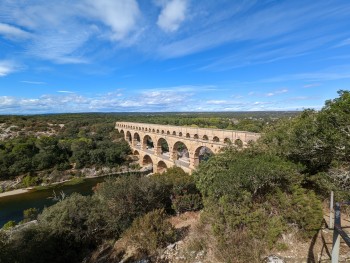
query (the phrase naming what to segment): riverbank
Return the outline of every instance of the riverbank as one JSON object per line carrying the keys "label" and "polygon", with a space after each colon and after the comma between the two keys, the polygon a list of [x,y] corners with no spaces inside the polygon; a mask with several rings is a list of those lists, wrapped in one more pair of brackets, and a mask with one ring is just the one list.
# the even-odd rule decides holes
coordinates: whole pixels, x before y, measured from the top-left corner
{"label": "riverbank", "polygon": [[94,175],[94,176],[90,175],[83,177],[74,177],[68,180],[66,180],[50,183],[52,184],[38,186],[23,188],[12,190],[1,193],[0,194],[0,198],[5,197],[16,195],[24,194],[33,191],[38,191],[45,190],[56,187],[58,185],[74,185],[84,183],[85,180],[96,178],[100,178],[110,176],[114,176],[126,174],[131,173],[147,173],[147,171],[133,170],[129,170],[131,171],[124,171],[112,173],[98,175]]}
{"label": "riverbank", "polygon": [[0,194],[0,198],[14,195],[22,194],[30,192],[30,191],[34,189],[31,187],[27,188],[25,188],[13,190],[1,193]]}

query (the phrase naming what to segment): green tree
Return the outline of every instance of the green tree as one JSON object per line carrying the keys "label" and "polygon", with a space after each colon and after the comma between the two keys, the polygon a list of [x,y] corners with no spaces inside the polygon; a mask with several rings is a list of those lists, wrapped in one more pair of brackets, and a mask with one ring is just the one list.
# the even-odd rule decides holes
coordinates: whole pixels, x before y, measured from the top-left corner
{"label": "green tree", "polygon": [[115,236],[119,236],[122,232],[130,226],[134,219],[146,213],[155,209],[164,208],[167,198],[169,198],[168,193],[162,185],[145,177],[140,177],[133,175],[122,177],[115,179],[110,179],[105,182],[98,185],[95,193],[106,209],[106,219],[108,223],[109,232],[114,234]]}
{"label": "green tree", "polygon": [[69,239],[82,244],[97,244],[105,235],[105,228],[107,225],[103,207],[101,203],[97,198],[89,196],[82,196],[78,194],[72,194],[71,196],[61,201],[54,205],[44,209],[42,213],[38,216],[38,221],[40,225],[50,230],[51,233],[58,236],[64,235]]}

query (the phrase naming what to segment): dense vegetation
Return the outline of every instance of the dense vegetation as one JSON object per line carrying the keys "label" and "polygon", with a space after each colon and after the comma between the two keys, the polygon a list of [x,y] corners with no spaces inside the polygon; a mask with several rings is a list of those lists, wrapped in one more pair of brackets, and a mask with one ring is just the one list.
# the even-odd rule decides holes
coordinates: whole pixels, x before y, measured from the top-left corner
{"label": "dense vegetation", "polygon": [[[75,194],[46,209],[39,215],[37,224],[26,225],[21,229],[0,231],[0,262],[84,262],[95,262],[93,251],[99,250],[103,251],[104,262],[119,262],[128,252],[129,246],[134,248],[131,260],[147,259],[155,261],[161,248],[177,240],[181,235],[167,222],[167,216],[190,211],[202,210],[198,236],[194,241],[199,250],[212,249],[218,262],[261,262],[261,258],[272,249],[288,249],[288,245],[281,237],[283,233],[296,233],[296,239],[307,240],[320,230],[322,219],[322,203],[331,190],[335,190],[337,201],[350,199],[349,165],[350,137],[350,92],[340,90],[338,99],[328,100],[321,111],[306,110],[299,115],[289,120],[282,118],[277,122],[264,125],[264,134],[260,141],[246,149],[239,149],[231,146],[201,164],[192,177],[188,175],[179,168],[169,168],[166,173],[145,177],[131,175],[109,180],[97,186],[94,195],[87,197]],[[114,242],[121,238],[125,242],[114,246]],[[12,229],[11,223],[5,228]],[[32,217],[32,212],[28,211],[28,216]]]}
{"label": "dense vegetation", "polygon": [[[36,136],[32,134],[38,127],[42,127],[43,123],[30,122],[29,120],[21,120],[29,126],[25,126],[29,131],[23,135],[2,141],[0,141],[0,180],[10,179],[20,175],[25,175],[22,182],[23,186],[27,186],[36,185],[42,182],[51,181],[55,180],[54,175],[62,176],[65,171],[72,171],[69,173],[75,175],[71,168],[78,169],[89,167],[115,167],[124,163],[130,151],[129,145],[123,140],[122,135],[118,134],[114,128],[114,122],[103,123],[103,119],[89,119],[86,121],[72,121],[60,126],[52,126],[58,130],[53,132]],[[36,124],[30,127],[29,123]],[[40,118],[35,121],[42,121]],[[18,125],[22,126],[21,121]]]}
{"label": "dense vegetation", "polygon": [[[132,238],[132,242],[140,243],[143,237],[134,232],[134,228],[144,231],[150,231],[155,240],[147,244],[147,249],[140,247],[138,255],[154,254],[158,245],[163,246],[175,240],[176,234],[166,221],[165,211],[169,214],[189,210],[196,210],[201,208],[201,200],[199,192],[196,188],[192,177],[190,177],[179,168],[170,168],[167,173],[155,175],[149,178],[132,175],[122,177],[99,184],[94,195],[85,197],[78,194],[74,194],[47,208],[38,216],[38,224],[30,225],[11,233],[11,238],[7,238],[8,232],[0,231],[2,238],[0,242],[0,262],[80,262],[88,253],[98,245],[108,240],[118,239],[125,231],[124,236],[138,236],[136,239]],[[152,231],[145,226],[157,222],[157,231]],[[159,211],[151,214],[154,210]],[[164,234],[158,235],[159,231]],[[131,226],[131,230],[126,231]]]}

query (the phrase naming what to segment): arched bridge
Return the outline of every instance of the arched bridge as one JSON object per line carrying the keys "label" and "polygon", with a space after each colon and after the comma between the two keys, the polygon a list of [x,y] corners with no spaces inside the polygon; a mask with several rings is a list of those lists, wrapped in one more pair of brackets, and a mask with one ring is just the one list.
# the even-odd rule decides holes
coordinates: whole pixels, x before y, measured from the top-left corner
{"label": "arched bridge", "polygon": [[243,131],[238,131],[217,129],[186,127],[188,126],[177,126],[150,124],[146,123],[123,122],[117,122],[115,127],[119,132],[124,134],[125,141],[128,141],[133,151],[133,154],[138,156],[140,166],[152,166],[154,172],[163,172],[166,168],[174,166],[179,166],[185,171],[191,173],[198,165],[201,159],[205,159],[210,153],[216,153],[228,144],[232,144],[238,147],[246,147],[250,142],[254,142],[260,137],[260,133],[255,133]]}

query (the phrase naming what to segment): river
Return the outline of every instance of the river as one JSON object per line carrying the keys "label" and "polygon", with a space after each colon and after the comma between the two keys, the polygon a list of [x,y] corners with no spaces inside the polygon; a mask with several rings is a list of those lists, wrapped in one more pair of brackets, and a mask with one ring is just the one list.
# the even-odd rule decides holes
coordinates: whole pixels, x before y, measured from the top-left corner
{"label": "river", "polygon": [[55,202],[52,198],[54,190],[58,195],[62,190],[67,196],[75,192],[79,193],[83,195],[91,195],[93,192],[92,188],[98,183],[104,181],[106,177],[98,177],[96,178],[90,178],[86,179],[81,183],[74,185],[57,185],[52,188],[43,190],[34,190],[21,194],[3,197],[0,198],[0,229],[3,225],[3,224],[11,220],[18,222],[23,219],[23,211],[29,208],[37,208],[40,212],[45,207],[52,206]]}

